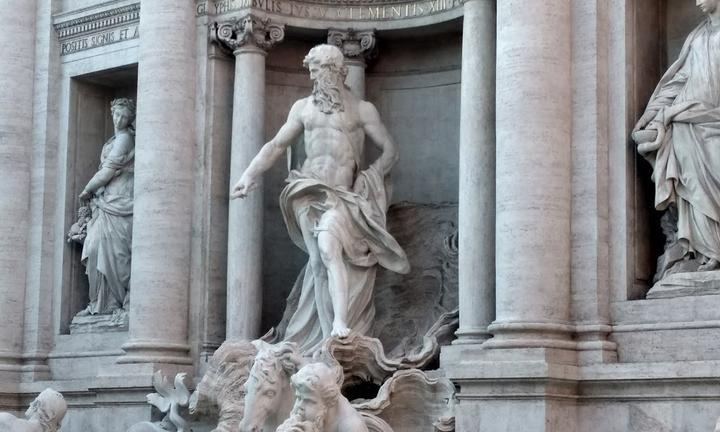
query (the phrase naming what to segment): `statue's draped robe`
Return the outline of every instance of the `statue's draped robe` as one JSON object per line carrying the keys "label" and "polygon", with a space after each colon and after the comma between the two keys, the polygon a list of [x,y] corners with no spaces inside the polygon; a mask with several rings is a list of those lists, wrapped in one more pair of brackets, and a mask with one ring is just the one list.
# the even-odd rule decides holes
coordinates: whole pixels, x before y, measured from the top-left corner
{"label": "statue's draped robe", "polygon": [[655,208],[664,211],[671,204],[676,204],[678,215],[678,238],[689,252],[696,252],[720,262],[720,29],[714,29],[708,20],[693,31],[685,43],[678,60],[670,67],[655,90],[646,110],[657,113],[655,120],[663,123],[667,130],[666,136],[658,148],[638,149],[653,166],[652,178],[655,185]]}
{"label": "statue's draped robe", "polygon": [[[362,334],[368,334],[371,330],[375,312],[373,293],[377,265],[402,274],[409,272],[409,264],[405,253],[395,240],[386,230],[387,196],[382,174],[372,166],[359,174],[352,189],[330,187],[318,179],[310,178],[297,171],[292,171],[288,179],[289,183],[281,193],[280,206],[291,238],[296,245],[306,251],[300,223],[309,223],[313,232],[327,231],[339,240],[342,245],[344,262],[348,273],[348,327]],[[301,351],[307,353],[316,351],[324,338],[329,337],[332,329],[333,309],[326,276],[317,280],[307,264],[293,290],[300,290],[298,306],[290,318],[282,340],[297,342]]]}
{"label": "statue's draped robe", "polygon": [[108,313],[124,306],[129,289],[130,275],[133,203],[134,155],[134,145],[126,152],[112,152],[116,137],[112,137],[103,147],[100,168],[108,168],[115,171],[115,175],[105,187],[98,189],[92,202],[92,219],[88,225],[87,236],[84,242],[81,259],[86,268],[89,283],[90,313]]}

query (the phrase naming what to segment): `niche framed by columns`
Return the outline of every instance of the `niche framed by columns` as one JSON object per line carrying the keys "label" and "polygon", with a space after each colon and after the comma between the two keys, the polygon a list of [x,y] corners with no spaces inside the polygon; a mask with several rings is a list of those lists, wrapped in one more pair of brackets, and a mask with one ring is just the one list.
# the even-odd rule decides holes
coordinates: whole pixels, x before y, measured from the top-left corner
{"label": "niche framed by columns", "polygon": [[643,113],[648,101],[658,82],[670,65],[676,60],[685,40],[692,30],[703,20],[704,16],[694,3],[680,0],[641,0],[627,4],[629,20],[628,37],[626,47],[630,56],[628,60],[631,72],[627,86],[627,147],[628,175],[626,179],[628,215],[627,269],[628,273],[627,288],[622,297],[627,300],[644,299],[653,282],[656,271],[657,259],[663,252],[665,240],[661,227],[661,212],[654,210],[654,190],[651,178],[652,170],[648,162],[639,155],[629,137],[629,133],[637,120]]}
{"label": "niche framed by columns", "polygon": [[[77,220],[77,211],[80,204],[78,196],[91,177],[96,173],[100,162],[100,156],[103,145],[113,134],[113,124],[110,108],[111,100],[122,97],[136,99],[137,91],[137,63],[125,66],[71,77],[68,105],[69,124],[66,174],[66,188],[64,222],[66,230]],[[82,247],[79,243],[66,243],[63,258],[63,281],[60,312],[60,334],[70,334],[70,324],[74,315],[86,307],[89,301],[88,294],[88,284],[84,266],[80,263]]]}

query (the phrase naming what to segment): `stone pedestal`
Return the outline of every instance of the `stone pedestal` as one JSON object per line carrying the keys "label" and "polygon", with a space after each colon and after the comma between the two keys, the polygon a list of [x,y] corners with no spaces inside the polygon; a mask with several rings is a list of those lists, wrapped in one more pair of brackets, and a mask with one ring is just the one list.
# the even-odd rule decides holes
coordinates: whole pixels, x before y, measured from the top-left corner
{"label": "stone pedestal", "polygon": [[3,30],[0,39],[2,46],[17,47],[5,53],[0,64],[0,146],[0,170],[4,178],[0,185],[0,220],[0,276],[0,366],[0,382],[12,382],[18,380],[22,361],[24,308],[26,281],[26,265],[28,242],[28,221],[30,186],[30,166],[32,150],[34,61],[35,1],[31,0],[14,5],[11,11],[0,14],[0,25]]}
{"label": "stone pedestal", "polygon": [[365,99],[365,72],[367,65],[367,61],[371,60],[377,54],[375,34],[373,30],[359,31],[352,29],[341,30],[339,29],[330,29],[328,32],[328,44],[335,45],[341,49],[346,59],[345,63],[348,69],[348,74],[346,79],[346,83],[356,97],[361,99]]}
{"label": "stone pedestal", "polygon": [[670,275],[657,282],[648,293],[646,299],[654,299],[709,295],[720,295],[720,271],[708,271],[706,272],[678,273]]}
{"label": "stone pedestal", "polygon": [[167,0],[144,3],[140,15],[140,32],[143,36],[139,48],[137,130],[135,156],[135,191],[129,325],[130,341],[122,346],[126,354],[118,359],[118,363],[141,363],[191,365],[193,360],[188,356],[188,301],[190,274],[190,245],[192,210],[195,104],[195,18],[193,5]]}
{"label": "stone pedestal", "polygon": [[459,288],[460,324],[455,343],[481,343],[489,337],[487,327],[493,320],[495,313],[495,86],[495,2],[488,0],[473,0],[464,4],[461,94],[459,200]]}
{"label": "stone pedestal", "polygon": [[[235,71],[230,176],[232,185],[237,181],[265,142],[265,59],[267,50],[284,38],[284,28],[249,14],[238,20],[213,24],[212,38],[235,54]],[[260,336],[262,301],[263,196],[262,189],[262,179],[257,179],[257,189],[244,199],[231,201],[229,208],[228,232],[227,303],[226,340],[251,340]]]}

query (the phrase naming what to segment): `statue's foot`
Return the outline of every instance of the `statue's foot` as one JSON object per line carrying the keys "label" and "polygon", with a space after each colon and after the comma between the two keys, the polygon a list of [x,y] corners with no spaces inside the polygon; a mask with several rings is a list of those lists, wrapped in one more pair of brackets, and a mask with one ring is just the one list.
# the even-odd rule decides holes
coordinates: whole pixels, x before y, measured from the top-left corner
{"label": "statue's foot", "polygon": [[77,313],[76,316],[79,317],[83,317],[92,315],[90,305],[83,310]]}
{"label": "statue's foot", "polygon": [[331,334],[332,337],[344,338],[348,336],[350,334],[351,330],[351,329],[347,327],[344,323],[333,323],[333,328]]}
{"label": "statue's foot", "polygon": [[720,263],[718,260],[714,259],[709,259],[706,263],[698,267],[698,271],[710,271],[720,269]]}

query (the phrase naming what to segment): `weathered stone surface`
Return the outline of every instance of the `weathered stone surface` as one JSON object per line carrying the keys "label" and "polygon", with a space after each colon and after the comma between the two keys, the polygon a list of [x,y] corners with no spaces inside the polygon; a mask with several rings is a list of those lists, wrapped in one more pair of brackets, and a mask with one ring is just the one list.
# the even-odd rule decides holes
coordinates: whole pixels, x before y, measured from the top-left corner
{"label": "weathered stone surface", "polygon": [[5,432],[55,432],[59,430],[63,419],[67,410],[67,405],[62,395],[56,391],[48,388],[41,392],[30,405],[25,414],[26,419],[20,419],[8,413],[0,413],[0,431]]}

